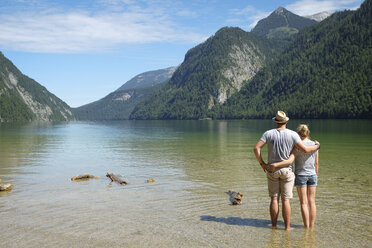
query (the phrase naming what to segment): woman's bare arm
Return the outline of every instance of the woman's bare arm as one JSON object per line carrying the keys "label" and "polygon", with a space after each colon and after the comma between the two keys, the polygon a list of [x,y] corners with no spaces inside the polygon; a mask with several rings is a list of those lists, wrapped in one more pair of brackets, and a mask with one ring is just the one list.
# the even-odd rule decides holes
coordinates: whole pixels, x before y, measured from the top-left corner
{"label": "woman's bare arm", "polygon": [[283,161],[271,164],[268,165],[268,169],[271,173],[272,172],[276,169],[274,168],[280,168],[285,167],[293,163],[296,155],[297,155],[297,151],[295,147],[287,160],[283,160]]}

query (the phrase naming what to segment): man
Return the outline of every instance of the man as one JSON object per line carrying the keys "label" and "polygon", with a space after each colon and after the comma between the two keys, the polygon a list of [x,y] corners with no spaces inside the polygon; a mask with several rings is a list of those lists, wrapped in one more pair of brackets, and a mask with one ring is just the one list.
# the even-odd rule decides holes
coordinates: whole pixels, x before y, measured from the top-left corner
{"label": "man", "polygon": [[[283,111],[278,111],[275,117],[272,118],[277,128],[266,131],[254,147],[254,152],[257,159],[263,169],[267,174],[268,188],[271,199],[270,206],[270,213],[272,224],[272,228],[275,229],[277,225],[277,220],[279,213],[279,197],[281,194],[282,202],[282,213],[285,224],[285,230],[291,230],[290,224],[291,212],[290,200],[293,196],[293,189],[295,176],[293,172],[292,165],[290,164],[284,167],[276,168],[272,171],[268,171],[268,165],[286,160],[288,159],[292,151],[295,147],[305,153],[311,153],[316,151],[320,146],[319,142],[312,146],[305,146],[297,133],[286,128],[287,123],[289,119]],[[268,164],[263,161],[261,154],[261,148],[266,144],[268,144]]]}

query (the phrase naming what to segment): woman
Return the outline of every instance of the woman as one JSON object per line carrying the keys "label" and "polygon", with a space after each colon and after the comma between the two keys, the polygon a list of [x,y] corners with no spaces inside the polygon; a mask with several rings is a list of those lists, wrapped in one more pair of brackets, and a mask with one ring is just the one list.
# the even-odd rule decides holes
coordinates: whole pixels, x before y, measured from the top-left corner
{"label": "woman", "polygon": [[[295,157],[295,184],[299,196],[301,207],[301,211],[304,224],[305,228],[313,229],[316,217],[316,206],[315,199],[317,182],[317,178],[319,167],[318,161],[319,159],[319,155],[318,151],[311,154],[306,154],[302,152],[295,149],[293,153]],[[316,143],[310,140],[310,131],[307,125],[302,124],[297,127],[297,132],[305,145],[313,145]]]}
{"label": "woman", "polygon": [[[319,166],[318,162],[319,156],[318,151],[310,154],[306,154],[296,149],[294,149],[288,160],[283,161],[279,163],[268,165],[268,170],[272,171],[276,169],[274,168],[287,166],[295,161],[295,184],[299,196],[301,207],[301,212],[305,228],[313,229],[316,217],[316,208],[315,199],[317,182],[317,178]],[[297,132],[305,145],[309,146],[314,145],[319,143],[317,142],[311,141],[309,136],[310,132],[308,126],[304,124],[300,124],[297,129]]]}

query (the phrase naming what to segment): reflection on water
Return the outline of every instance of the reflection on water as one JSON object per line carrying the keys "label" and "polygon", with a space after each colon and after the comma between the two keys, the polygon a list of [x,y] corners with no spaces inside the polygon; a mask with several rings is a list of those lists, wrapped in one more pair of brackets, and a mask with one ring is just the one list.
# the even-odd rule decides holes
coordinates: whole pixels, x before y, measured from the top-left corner
{"label": "reflection on water", "polygon": [[[303,229],[298,234],[293,232],[294,231],[289,232],[285,232],[278,230],[271,230],[270,236],[270,240],[268,242],[267,248],[284,247],[293,247],[310,248],[314,248],[319,247],[316,241],[316,231]],[[331,242],[330,240],[327,246],[331,246]],[[297,235],[300,234],[300,236]]]}
{"label": "reflection on water", "polygon": [[[315,231],[308,231],[303,228],[298,198],[296,194],[292,202],[292,215],[293,231],[285,233],[283,221],[279,218],[278,230],[271,230],[268,208],[270,200],[267,193],[266,178],[256,161],[252,150],[254,145],[265,130],[274,127],[271,121],[139,121],[55,124],[33,124],[22,126],[0,125],[0,179],[15,186],[11,193],[0,193],[0,230],[1,247],[155,247],[330,247],[368,247],[371,242],[371,182],[370,171],[372,167],[371,152],[371,121],[301,121],[309,124],[313,137],[321,142],[319,183],[317,191],[318,216]],[[243,205],[231,206],[226,192],[229,188],[243,193]],[[105,176],[107,172],[124,175],[123,179],[129,183],[125,187],[111,182]],[[89,173],[102,178],[71,183],[70,177],[83,173]],[[300,121],[291,120],[288,126],[294,130]],[[148,178],[155,178],[155,183],[146,183]]]}

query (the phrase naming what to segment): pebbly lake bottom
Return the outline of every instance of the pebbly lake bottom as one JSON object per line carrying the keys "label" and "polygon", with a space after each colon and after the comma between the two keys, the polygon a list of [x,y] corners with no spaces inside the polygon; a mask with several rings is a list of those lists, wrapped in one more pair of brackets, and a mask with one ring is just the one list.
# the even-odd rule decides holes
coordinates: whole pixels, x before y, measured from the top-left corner
{"label": "pebbly lake bottom", "polygon": [[[0,247],[225,247],[369,247],[372,241],[371,180],[370,174],[372,153],[370,121],[333,121],[309,120],[311,135],[321,142],[319,179],[317,190],[317,219],[315,231],[308,231],[303,228],[298,197],[294,188],[294,197],[292,201],[292,232],[284,231],[284,224],[281,215],[277,231],[270,227],[269,204],[265,175],[254,158],[253,147],[264,131],[273,127],[271,121],[257,120],[241,121],[134,121],[94,123],[80,122],[50,125],[40,124],[0,126],[0,178],[5,183],[11,183],[15,186],[11,193],[0,193]],[[230,189],[243,192],[243,205],[231,206],[225,192]],[[128,185],[124,186],[111,182],[105,176],[107,172],[122,174]],[[101,178],[73,183],[69,178],[82,173],[90,173]],[[289,122],[289,128],[294,129],[300,121]],[[154,178],[156,182],[146,183],[148,178]]]}

